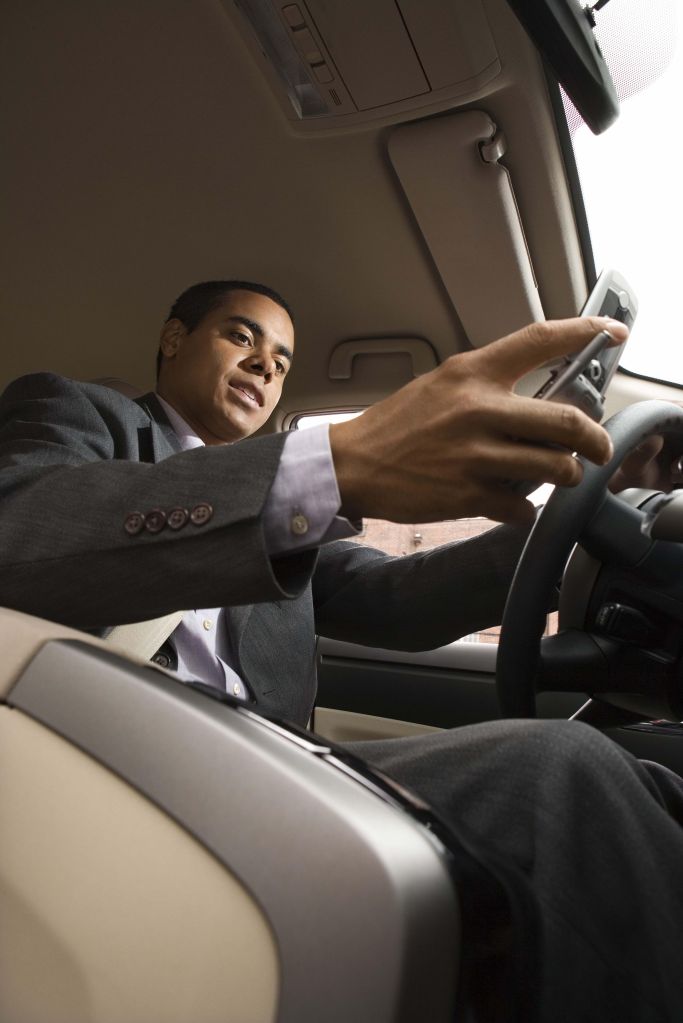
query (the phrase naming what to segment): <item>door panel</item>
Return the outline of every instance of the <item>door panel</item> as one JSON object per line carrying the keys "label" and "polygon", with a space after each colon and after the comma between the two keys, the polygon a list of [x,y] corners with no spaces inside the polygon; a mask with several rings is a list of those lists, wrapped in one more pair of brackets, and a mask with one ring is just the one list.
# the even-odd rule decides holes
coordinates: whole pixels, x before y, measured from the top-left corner
{"label": "door panel", "polygon": [[[318,706],[439,728],[448,728],[499,717],[495,686],[495,661],[497,650],[496,644],[459,642],[435,650],[415,653],[377,649],[321,638],[319,645],[319,675]],[[545,717],[568,717],[585,701],[574,694],[542,694],[539,703],[539,715]]]}
{"label": "door panel", "polygon": [[[475,723],[499,717],[495,686],[495,664],[497,645],[489,643],[458,642],[435,650],[416,653],[378,649],[321,638],[319,642],[319,670],[318,709],[314,715],[312,727],[330,740],[339,742],[394,737]],[[654,724],[608,730],[608,735],[639,758],[659,761],[683,776],[683,728]],[[568,718],[585,702],[585,698],[574,693],[543,693],[537,699],[538,716],[542,718]]]}

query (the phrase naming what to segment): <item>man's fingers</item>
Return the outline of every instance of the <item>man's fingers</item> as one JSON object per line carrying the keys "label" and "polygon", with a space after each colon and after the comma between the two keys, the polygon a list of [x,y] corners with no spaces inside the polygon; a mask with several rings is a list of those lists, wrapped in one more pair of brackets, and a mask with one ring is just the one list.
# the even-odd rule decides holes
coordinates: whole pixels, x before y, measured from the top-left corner
{"label": "man's fingers", "polygon": [[546,444],[553,444],[578,453],[598,465],[606,464],[611,457],[613,449],[609,436],[604,429],[575,407],[553,402],[545,402],[530,398],[512,396],[506,401],[502,402],[496,410],[497,428],[511,438]]}
{"label": "man's fingers", "polygon": [[583,471],[580,463],[569,451],[520,443],[513,445],[492,447],[489,452],[482,445],[479,463],[483,467],[479,470],[474,468],[472,474],[475,478],[493,480],[523,481],[540,485],[546,483],[561,486],[576,486],[581,482]]}
{"label": "man's fingers", "polygon": [[623,343],[628,336],[628,328],[618,321],[602,317],[580,317],[574,319],[547,321],[530,325],[477,351],[477,372],[511,386],[526,373],[541,366],[548,361],[580,351],[600,331],[607,330],[614,339],[614,343]]}

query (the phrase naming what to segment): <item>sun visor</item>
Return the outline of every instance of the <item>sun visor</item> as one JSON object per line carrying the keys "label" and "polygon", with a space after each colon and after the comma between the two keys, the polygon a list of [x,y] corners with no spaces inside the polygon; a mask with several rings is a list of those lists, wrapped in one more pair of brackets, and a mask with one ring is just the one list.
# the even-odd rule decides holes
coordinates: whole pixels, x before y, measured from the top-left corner
{"label": "sun visor", "polygon": [[478,347],[536,320],[545,319],[509,173],[500,161],[505,151],[505,139],[485,112],[475,110],[400,126],[392,131],[387,145],[391,162],[443,283],[471,344]]}

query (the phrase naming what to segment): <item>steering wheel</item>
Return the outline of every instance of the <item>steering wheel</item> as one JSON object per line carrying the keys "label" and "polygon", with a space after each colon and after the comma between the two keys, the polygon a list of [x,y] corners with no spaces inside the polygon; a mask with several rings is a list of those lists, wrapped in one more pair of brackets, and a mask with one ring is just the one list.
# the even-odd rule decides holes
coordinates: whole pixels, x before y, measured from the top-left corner
{"label": "steering wheel", "polygon": [[[649,436],[657,434],[677,435],[683,444],[683,409],[664,401],[644,401],[619,412],[605,424],[615,451],[608,465],[598,467],[582,459],[583,480],[576,488],[556,487],[532,529],[514,575],[503,618],[497,659],[496,684],[503,717],[535,717],[535,692],[545,690],[585,692],[625,711],[625,718],[671,717],[673,711],[683,718],[683,685],[678,681],[679,638],[683,633],[683,544],[654,541],[641,530],[645,514],[609,492],[607,484],[628,453]],[[589,594],[583,604],[586,613],[583,620],[570,629],[563,628],[561,600],[561,632],[540,641],[557,586],[576,543],[596,561],[589,589],[602,571],[602,598]],[[667,628],[658,623],[658,606],[666,608]],[[623,593],[634,595],[634,601],[618,602]]]}

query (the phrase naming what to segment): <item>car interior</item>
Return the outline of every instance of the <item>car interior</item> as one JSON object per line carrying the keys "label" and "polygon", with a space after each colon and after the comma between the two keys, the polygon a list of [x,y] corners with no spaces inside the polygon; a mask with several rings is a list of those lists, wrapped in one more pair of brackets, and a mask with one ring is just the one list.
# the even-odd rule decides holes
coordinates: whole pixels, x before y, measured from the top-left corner
{"label": "car interior", "polygon": [[[665,277],[658,295],[596,210],[583,154],[594,141],[614,193],[618,155],[605,148],[633,107],[647,105],[650,85],[666,91],[674,62],[676,2],[579,4],[577,0],[149,0],[125,3],[36,0],[5,5],[2,49],[4,230],[3,381],[43,369],[137,394],[153,389],[158,332],[176,295],[195,281],[236,278],[263,282],[284,295],[294,311],[297,354],[269,432],[303,428],[309,417],[354,415],[455,353],[481,347],[534,321],[578,315],[604,266],[624,273],[638,298],[633,337],[605,396],[616,457],[608,468],[586,467],[582,487],[551,494],[522,557],[499,634],[468,636],[433,651],[390,651],[319,637],[318,701],[306,732],[175,678],[124,647],[5,607],[0,613],[4,655],[0,681],[0,1017],[8,1023],[128,1023],[163,1021],[416,1023],[474,1019],[466,994],[467,949],[461,944],[463,886],[475,882],[428,806],[340,750],[345,740],[411,735],[506,716],[580,717],[634,753],[682,773],[683,514],[673,501],[646,489],[607,494],[610,472],[644,436],[663,434],[675,461],[683,450],[683,376],[670,343],[656,363],[647,316],[670,301]],[[387,537],[391,554],[491,526],[478,519],[446,534],[419,522]],[[641,177],[640,188],[613,202],[631,232],[657,185]],[[641,72],[631,45],[647,21],[651,61]],[[520,393],[534,394],[547,370],[521,380]],[[671,231],[680,218],[680,195],[668,195]],[[560,618],[548,629],[547,609],[557,603]]]}

